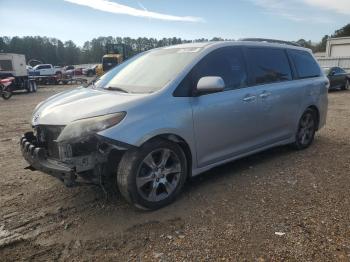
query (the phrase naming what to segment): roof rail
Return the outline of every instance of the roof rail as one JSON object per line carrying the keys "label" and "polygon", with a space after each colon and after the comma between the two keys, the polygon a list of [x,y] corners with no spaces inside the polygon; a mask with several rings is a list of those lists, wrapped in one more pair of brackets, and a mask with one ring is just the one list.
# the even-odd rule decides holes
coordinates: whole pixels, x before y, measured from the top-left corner
{"label": "roof rail", "polygon": [[289,41],[278,40],[272,39],[256,38],[246,38],[238,40],[241,41],[245,41],[262,42],[271,43],[284,44],[289,45],[296,46],[300,47],[301,45],[295,42]]}

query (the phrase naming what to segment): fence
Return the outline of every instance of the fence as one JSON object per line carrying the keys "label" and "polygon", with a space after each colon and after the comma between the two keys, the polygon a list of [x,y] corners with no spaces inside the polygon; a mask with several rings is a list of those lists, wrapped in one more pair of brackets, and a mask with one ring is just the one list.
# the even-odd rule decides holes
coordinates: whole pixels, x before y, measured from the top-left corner
{"label": "fence", "polygon": [[322,68],[323,67],[336,67],[334,66],[340,67],[344,69],[349,72],[350,72],[350,57],[342,57],[334,58],[328,57],[324,57],[322,58],[317,58],[318,61]]}

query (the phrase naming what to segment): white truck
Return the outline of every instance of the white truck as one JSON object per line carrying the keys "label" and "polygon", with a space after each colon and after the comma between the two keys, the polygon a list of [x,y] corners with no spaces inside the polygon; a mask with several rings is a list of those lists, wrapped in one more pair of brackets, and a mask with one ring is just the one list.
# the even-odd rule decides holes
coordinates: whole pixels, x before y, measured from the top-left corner
{"label": "white truck", "polygon": [[55,67],[51,64],[39,64],[34,67],[33,68],[35,77],[36,76],[51,76],[56,75],[60,73],[62,73],[62,69],[57,67]]}
{"label": "white truck", "polygon": [[36,92],[37,88],[36,84],[34,79],[28,75],[28,72],[26,66],[26,62],[25,55],[21,54],[7,53],[0,53],[0,79],[8,77],[14,77],[15,79],[11,87],[13,91],[14,90],[27,90],[27,92]]}

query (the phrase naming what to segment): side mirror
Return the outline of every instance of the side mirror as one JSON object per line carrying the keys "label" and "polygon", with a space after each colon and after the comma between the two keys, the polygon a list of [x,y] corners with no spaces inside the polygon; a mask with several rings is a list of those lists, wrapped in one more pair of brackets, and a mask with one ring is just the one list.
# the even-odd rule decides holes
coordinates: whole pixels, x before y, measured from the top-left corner
{"label": "side mirror", "polygon": [[330,74],[330,76],[332,76],[336,75],[336,72],[335,71],[331,71]]}
{"label": "side mirror", "polygon": [[200,95],[203,94],[214,93],[223,91],[225,88],[225,84],[224,80],[220,77],[214,76],[209,76],[205,77],[202,77],[198,82],[196,89],[196,94]]}

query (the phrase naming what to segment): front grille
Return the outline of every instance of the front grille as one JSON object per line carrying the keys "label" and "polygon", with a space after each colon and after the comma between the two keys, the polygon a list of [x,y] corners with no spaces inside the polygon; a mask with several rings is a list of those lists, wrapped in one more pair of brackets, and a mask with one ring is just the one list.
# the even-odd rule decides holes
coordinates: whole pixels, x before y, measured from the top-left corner
{"label": "front grille", "polygon": [[35,129],[38,141],[41,144],[47,149],[48,156],[50,157],[59,159],[59,151],[58,146],[56,140],[62,131],[64,127],[64,126],[43,125],[40,125],[35,127]]}

